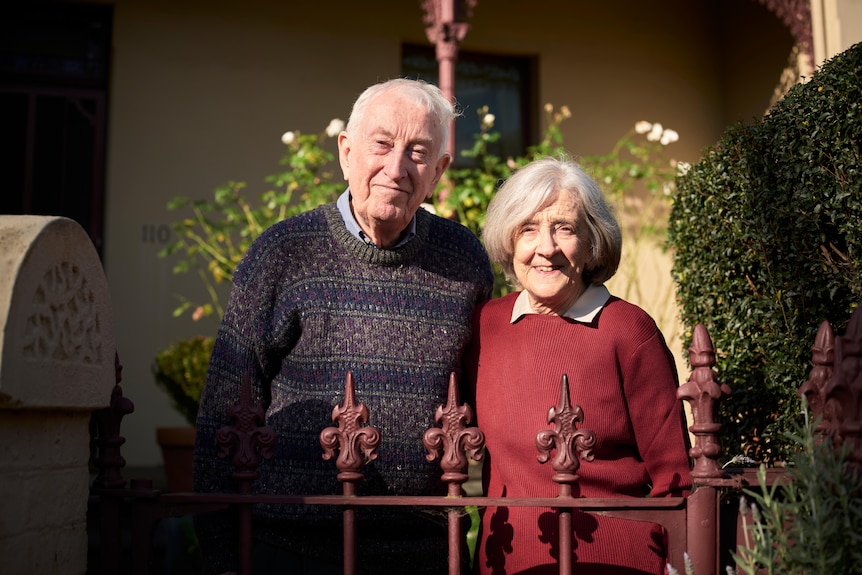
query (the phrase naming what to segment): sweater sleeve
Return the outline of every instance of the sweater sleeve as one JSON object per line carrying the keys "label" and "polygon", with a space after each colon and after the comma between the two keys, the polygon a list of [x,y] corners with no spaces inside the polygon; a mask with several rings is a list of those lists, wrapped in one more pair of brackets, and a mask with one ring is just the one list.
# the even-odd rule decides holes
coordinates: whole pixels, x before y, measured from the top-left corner
{"label": "sweater sleeve", "polygon": [[[266,408],[270,397],[270,384],[278,369],[279,359],[287,353],[288,343],[273,341],[274,324],[290,315],[278,294],[283,276],[282,266],[274,265],[272,246],[264,244],[265,239],[262,235],[237,268],[233,277],[234,283],[211,356],[205,388],[202,393],[196,428],[196,440],[194,460],[194,491],[211,493],[236,491],[237,487],[231,476],[234,471],[231,457],[219,458],[216,436],[220,428],[230,424],[227,414],[229,408],[239,401],[243,377],[250,376],[253,402]],[[230,511],[199,515],[195,523],[203,553],[205,573],[220,573],[237,569],[238,551],[238,537],[235,518]],[[288,329],[281,334],[292,332]]]}
{"label": "sweater sleeve", "polygon": [[651,480],[651,497],[679,496],[687,493],[691,486],[690,468],[688,454],[688,442],[682,405],[675,395],[678,385],[675,363],[661,333],[650,320],[650,335],[634,348],[624,367],[624,383],[626,399],[637,446]]}

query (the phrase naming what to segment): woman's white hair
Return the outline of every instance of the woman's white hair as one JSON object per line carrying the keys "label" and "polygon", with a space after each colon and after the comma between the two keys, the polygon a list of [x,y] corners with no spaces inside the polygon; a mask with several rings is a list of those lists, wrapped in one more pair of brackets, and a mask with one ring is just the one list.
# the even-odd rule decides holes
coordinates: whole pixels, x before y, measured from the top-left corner
{"label": "woman's white hair", "polygon": [[595,181],[575,162],[569,159],[545,157],[534,161],[513,173],[501,186],[489,204],[483,236],[485,246],[491,261],[499,265],[509,280],[518,285],[513,263],[516,230],[537,213],[555,201],[559,194],[570,194],[586,223],[593,258],[584,273],[584,284],[602,284],[616,273],[621,258],[622,240],[620,228],[612,210]]}

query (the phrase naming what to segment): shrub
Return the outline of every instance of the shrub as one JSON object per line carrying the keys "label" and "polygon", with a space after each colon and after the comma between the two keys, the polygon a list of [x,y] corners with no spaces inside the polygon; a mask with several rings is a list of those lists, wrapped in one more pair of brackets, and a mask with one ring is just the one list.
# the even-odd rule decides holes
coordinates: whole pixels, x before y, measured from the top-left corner
{"label": "shrub", "polygon": [[750,575],[804,575],[812,573],[837,575],[862,573],[862,501],[862,475],[849,466],[849,455],[854,443],[845,441],[836,452],[831,438],[821,439],[815,432],[816,422],[811,422],[806,414],[805,423],[787,434],[796,451],[793,455],[785,478],[767,486],[765,466],[761,466],[758,476],[758,489],[746,489],[740,504],[745,536],[744,544],[734,556],[738,572]]}
{"label": "shrub", "polygon": [[195,426],[199,403],[214,342],[214,337],[194,336],[177,342],[158,352],[152,366],[152,371],[158,386],[167,393],[173,406],[191,426]]}
{"label": "shrub", "polygon": [[687,343],[691,341],[691,329],[699,322],[707,327],[718,353],[717,366],[724,382],[734,390],[732,397],[721,405],[718,416],[723,425],[722,442],[727,454],[741,454],[769,464],[787,457],[789,447],[782,433],[798,415],[796,389],[806,379],[814,336],[821,321],[828,318],[836,330],[843,329],[862,294],[862,180],[860,176],[862,133],[862,45],[858,44],[824,64],[808,83],[796,85],[765,117],[749,126],[734,124],[687,174],[676,179],[678,192],[669,218],[669,241],[674,253],[673,273]]}

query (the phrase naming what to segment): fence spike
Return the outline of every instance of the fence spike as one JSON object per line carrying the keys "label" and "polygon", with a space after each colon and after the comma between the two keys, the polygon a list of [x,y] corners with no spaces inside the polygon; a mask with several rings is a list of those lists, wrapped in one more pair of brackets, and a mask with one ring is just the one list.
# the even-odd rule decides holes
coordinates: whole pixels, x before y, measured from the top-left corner
{"label": "fence spike", "polygon": [[808,378],[798,390],[798,395],[805,398],[814,419],[820,419],[817,428],[817,432],[831,435],[837,431],[834,427],[834,414],[826,415],[826,386],[833,375],[835,358],[835,338],[833,330],[829,321],[825,320],[819,326],[814,343],[811,348],[813,365]]}
{"label": "fence spike", "polygon": [[257,470],[259,463],[258,448],[262,457],[269,460],[272,456],[276,438],[274,431],[265,425],[265,413],[263,407],[253,402],[250,377],[247,373],[242,380],[240,401],[228,408],[227,415],[232,424],[221,427],[216,434],[216,442],[219,447],[219,457],[228,457],[232,446],[236,448],[232,459],[235,469],[231,476],[239,482],[241,493],[252,492],[252,482],[260,476]]}
{"label": "fence spike", "polygon": [[715,408],[716,402],[730,395],[731,391],[727,385],[719,382],[713,369],[716,355],[711,339],[705,327],[701,324],[697,324],[694,330],[689,355],[692,372],[688,382],[678,388],[677,397],[690,403],[694,423],[688,428],[695,437],[695,445],[689,450],[689,454],[695,461],[691,474],[694,479],[723,477],[724,473],[718,464],[717,459],[721,452],[718,434],[722,426],[715,422]]}
{"label": "fence spike", "polygon": [[453,371],[450,377],[446,406],[438,406],[435,415],[435,422],[442,426],[429,428],[424,434],[423,443],[428,451],[427,460],[432,461],[440,457],[440,466],[443,471],[442,479],[449,487],[449,496],[459,496],[461,492],[461,485],[468,480],[468,461],[465,452],[473,459],[477,461],[483,457],[484,435],[477,427],[467,427],[473,420],[473,409],[467,404],[461,404],[456,375]]}
{"label": "fence spike", "polygon": [[557,406],[549,409],[547,416],[547,422],[554,425],[554,430],[542,430],[537,434],[535,443],[539,452],[538,461],[542,463],[548,462],[552,450],[556,450],[556,454],[550,464],[555,472],[554,481],[562,486],[570,486],[578,481],[577,471],[580,465],[579,457],[585,461],[591,461],[594,457],[592,450],[596,442],[596,437],[593,431],[586,428],[578,428],[576,424],[584,424],[584,414],[582,408],[578,405],[572,406],[569,396],[569,383],[567,374],[562,374],[560,394]]}
{"label": "fence spike", "polygon": [[832,376],[825,386],[824,418],[828,418],[830,428],[836,432],[833,437],[836,449],[845,443],[850,443],[851,449],[849,459],[852,467],[857,470],[862,470],[862,398],[862,311],[858,305],[851,316],[845,334],[835,340],[834,358],[835,362]]}
{"label": "fence spike", "polygon": [[123,390],[120,384],[122,377],[122,365],[116,352],[115,355],[115,385],[112,389],[109,407],[93,412],[96,436],[91,440],[98,451],[94,463],[98,471],[94,486],[101,488],[120,488],[125,487],[126,481],[122,475],[122,468],[127,464],[121,453],[121,447],[125,442],[125,438],[120,435],[120,430],[123,417],[134,412],[134,403],[123,395]]}
{"label": "fence spike", "polygon": [[353,372],[348,371],[346,376],[344,401],[342,405],[333,408],[332,421],[337,422],[337,427],[327,427],[320,432],[320,443],[324,450],[323,458],[329,461],[335,454],[335,449],[340,451],[335,465],[339,470],[338,479],[343,482],[354,483],[364,479],[361,471],[365,464],[365,460],[373,460],[378,456],[376,451],[381,439],[379,429],[367,425],[369,414],[364,402],[357,405]]}

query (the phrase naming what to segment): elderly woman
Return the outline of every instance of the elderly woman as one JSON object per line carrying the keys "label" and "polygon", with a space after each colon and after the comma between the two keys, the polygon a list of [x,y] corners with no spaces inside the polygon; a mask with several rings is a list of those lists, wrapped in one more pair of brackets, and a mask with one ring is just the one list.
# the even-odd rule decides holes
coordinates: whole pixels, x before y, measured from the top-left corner
{"label": "elderly woman", "polygon": [[[676,399],[677,375],[673,358],[656,324],[641,308],[611,295],[603,283],[615,274],[621,255],[621,230],[595,182],[574,162],[548,158],[538,160],[516,172],[503,184],[488,208],[484,239],[489,256],[521,290],[478,307],[474,317],[474,340],[466,356],[465,380],[472,386],[478,423],[486,435],[487,457],[482,481],[486,495],[493,497],[555,497],[559,492],[550,467],[537,462],[536,432],[548,428],[546,413],[558,400],[562,373],[569,377],[571,402],[584,408],[585,427],[595,432],[594,460],[580,465],[574,497],[661,497],[684,494],[690,487],[687,437],[680,402]],[[478,573],[499,575],[557,573],[558,537],[556,515],[549,509],[522,507],[485,508],[475,563]],[[664,573],[666,561],[663,530],[657,525],[578,513],[574,516],[573,557],[575,572],[609,574]]]}

